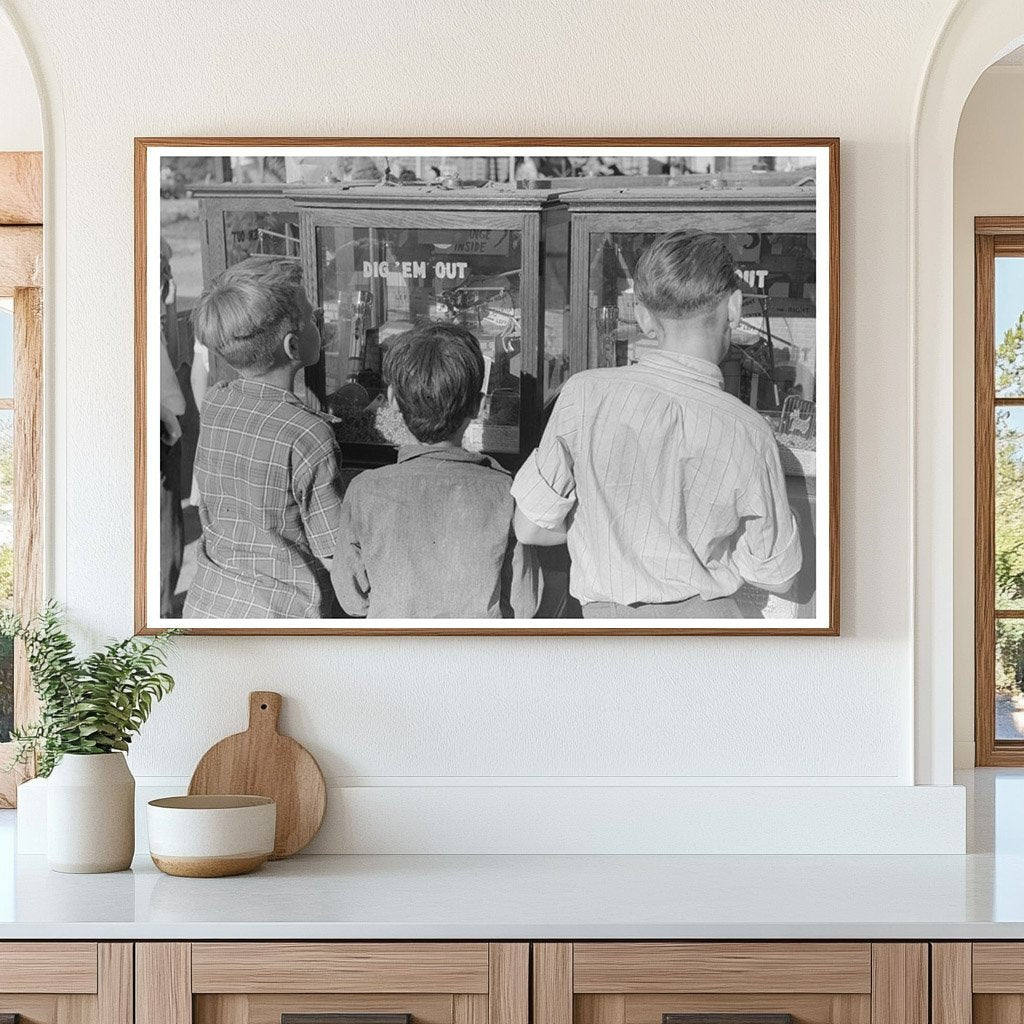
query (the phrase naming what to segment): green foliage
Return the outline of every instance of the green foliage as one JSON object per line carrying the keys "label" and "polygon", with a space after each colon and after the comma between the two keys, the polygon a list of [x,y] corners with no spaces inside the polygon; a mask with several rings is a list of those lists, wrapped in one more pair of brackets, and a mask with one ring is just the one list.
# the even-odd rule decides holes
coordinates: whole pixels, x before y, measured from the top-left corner
{"label": "green foliage", "polygon": [[1003,340],[996,348],[995,382],[996,394],[1002,397],[1021,396],[1024,390],[1024,311],[1018,318],[1016,325],[1005,332]]}
{"label": "green foliage", "polygon": [[1024,629],[1016,622],[1004,619],[996,621],[996,689],[1001,692],[1010,693],[1019,691],[1024,677]]}
{"label": "green foliage", "polygon": [[73,643],[62,624],[58,607],[50,602],[37,619],[25,624],[13,611],[0,612],[0,636],[23,640],[34,689],[40,699],[41,713],[37,723],[11,732],[18,751],[14,764],[23,762],[35,751],[39,775],[48,776],[64,754],[94,754],[127,750],[132,737],[149,717],[153,704],[173,689],[174,682],[170,675],[159,670],[164,666],[169,642],[180,631],[172,630],[151,638],[134,637],[111,643],[81,659],[76,656]]}
{"label": "green foliage", "polygon": [[9,601],[13,594],[13,549],[8,545],[0,546],[0,601]]}
{"label": "green foliage", "polygon": [[[1014,418],[1006,408],[996,412],[995,483],[995,560],[996,608],[1020,608],[1024,602],[1024,434],[1016,427]],[[1016,621],[996,620],[996,684],[1001,693],[1021,691],[1024,681],[1024,631]],[[1006,331],[995,352],[995,385],[997,395],[1008,397],[1024,395],[1024,311],[1014,325]]]}
{"label": "green foliage", "polygon": [[0,743],[8,742],[13,726],[13,699],[14,695],[13,678],[13,664],[14,660],[13,641],[10,637],[0,636]]}
{"label": "green foliage", "polygon": [[[995,486],[996,582],[996,607],[1014,607],[1024,600],[1024,436],[1015,426],[1009,410],[999,409],[996,415]],[[1024,311],[1015,326],[1007,330],[996,351],[996,388],[999,395],[1021,395],[1024,382]]]}

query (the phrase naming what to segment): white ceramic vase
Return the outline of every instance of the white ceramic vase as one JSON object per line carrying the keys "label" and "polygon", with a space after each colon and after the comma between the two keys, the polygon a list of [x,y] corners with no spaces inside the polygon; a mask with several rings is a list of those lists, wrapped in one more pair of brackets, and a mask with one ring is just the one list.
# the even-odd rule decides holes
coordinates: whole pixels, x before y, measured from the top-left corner
{"label": "white ceramic vase", "polygon": [[134,852],[135,832],[134,814],[135,781],[121,752],[87,755],[65,754],[47,780],[47,862],[52,870],[71,873],[98,873],[124,870],[130,867]]}

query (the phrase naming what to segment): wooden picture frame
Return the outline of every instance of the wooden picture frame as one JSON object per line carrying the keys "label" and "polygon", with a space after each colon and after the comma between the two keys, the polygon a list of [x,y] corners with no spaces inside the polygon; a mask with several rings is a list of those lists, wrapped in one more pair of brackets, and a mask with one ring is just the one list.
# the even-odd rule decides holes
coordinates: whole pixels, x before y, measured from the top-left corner
{"label": "wooden picture frame", "polygon": [[[385,635],[763,635],[836,636],[839,632],[840,596],[839,498],[839,313],[840,207],[839,140],[834,138],[337,138],[144,138],[135,139],[135,333],[136,337],[135,456],[135,613],[137,633],[147,634],[178,624],[198,634]],[[566,363],[570,375],[595,363],[593,331],[587,336],[585,290],[578,279],[582,249],[620,216],[636,217],[637,232],[664,233],[652,211],[670,207],[672,222],[713,233],[721,215],[718,233],[777,240],[786,229],[745,230],[737,210],[750,215],[773,204],[795,212],[778,215],[809,225],[797,230],[806,264],[815,268],[797,296],[786,293],[792,308],[811,309],[814,400],[804,400],[803,384],[779,384],[774,376],[776,339],[767,331],[771,366],[762,374],[740,368],[756,381],[745,385],[753,392],[763,377],[772,397],[747,398],[753,408],[768,410],[782,424],[784,395],[795,398],[793,424],[814,440],[797,470],[814,478],[804,487],[809,525],[802,547],[814,552],[812,579],[792,602],[796,614],[706,620],[628,619],[308,619],[200,619],[161,614],[155,555],[154,454],[159,448],[153,402],[159,311],[154,312],[154,295],[159,293],[160,188],[177,189],[172,175],[160,184],[161,159],[178,157],[294,159],[400,154],[439,158],[438,182],[448,185],[443,166],[445,158],[506,159],[510,180],[519,158],[586,157],[606,161],[666,157],[659,193],[626,212],[633,189],[650,191],[651,178],[623,177],[625,191],[596,193],[603,180],[586,181],[595,194],[588,200],[579,184],[556,178],[547,190],[489,189],[486,202],[498,225],[523,224],[522,246],[542,245],[536,264],[542,275],[552,260],[548,242],[565,220],[567,262],[571,246],[577,277],[566,284]],[[377,194],[356,196],[356,186],[247,186],[254,203],[282,194],[296,208],[307,287],[318,262],[314,230],[367,225],[365,209],[372,209],[382,231],[401,224],[478,228],[468,189],[452,190],[440,218],[391,183],[389,162]],[[494,457],[513,470],[538,440],[552,400],[547,390],[546,307],[542,276],[531,298],[525,283],[517,310],[520,319],[518,452],[502,448]],[[223,270],[224,240],[214,235],[229,229],[211,214],[200,245],[208,265]],[[787,195],[799,194],[799,205],[780,205],[781,190],[763,199],[769,177],[783,175],[786,162],[794,168]],[[778,284],[778,295],[768,293],[769,270],[751,286],[765,311],[790,284]],[[210,208],[222,211],[225,187],[188,188]],[[708,165],[677,189],[672,170],[692,158]],[[617,319],[611,365],[620,365],[619,335],[630,331]],[[340,298],[333,309],[340,338],[342,318]],[[630,269],[619,257],[626,276],[615,285],[631,285]],[[529,325],[535,314],[542,324],[531,340]],[[813,174],[797,173],[809,159]],[[808,354],[793,344],[793,359]]]}

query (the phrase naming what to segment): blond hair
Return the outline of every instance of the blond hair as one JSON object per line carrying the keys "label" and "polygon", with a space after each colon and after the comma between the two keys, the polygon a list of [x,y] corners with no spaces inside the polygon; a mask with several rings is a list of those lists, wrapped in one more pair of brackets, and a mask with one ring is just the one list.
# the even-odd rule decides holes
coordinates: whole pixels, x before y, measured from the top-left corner
{"label": "blond hair", "polygon": [[637,264],[634,283],[635,296],[652,314],[672,319],[685,319],[711,310],[723,297],[739,287],[735,263],[727,246],[721,238],[708,234],[700,234],[680,231],[661,236],[645,249]]}
{"label": "blond hair", "polygon": [[301,328],[302,316],[299,296],[302,286],[302,268],[298,259],[258,254],[230,267],[203,293],[192,312],[192,322],[197,339],[236,369],[260,374],[272,368],[279,359],[279,346],[286,335]]}

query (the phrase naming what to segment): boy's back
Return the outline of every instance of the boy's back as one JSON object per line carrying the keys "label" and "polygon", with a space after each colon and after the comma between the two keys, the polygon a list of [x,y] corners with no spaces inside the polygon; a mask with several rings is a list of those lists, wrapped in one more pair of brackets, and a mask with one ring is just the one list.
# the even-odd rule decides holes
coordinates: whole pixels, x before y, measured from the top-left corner
{"label": "boy's back", "polygon": [[402,446],[397,463],[357,475],[346,493],[331,576],[339,600],[348,614],[379,618],[492,618],[533,616],[537,608],[538,583],[533,564],[512,534],[511,476],[488,457],[445,444]]}
{"label": "boy's back", "polygon": [[292,392],[254,380],[238,379],[211,389],[204,402],[195,466],[203,534],[198,546],[196,575],[187,595],[184,617],[231,618],[321,618],[335,613],[327,567],[334,550],[334,528],[341,501],[338,483],[338,451],[333,431],[325,420],[308,410]]}
{"label": "boy's back", "polygon": [[[771,430],[758,414],[722,389],[721,371],[709,362],[657,350],[630,367],[586,371],[573,376],[564,387],[540,445],[516,479],[515,498],[530,520],[543,526],[554,525],[571,512],[568,541],[572,564],[571,592],[583,603],[611,601],[621,605],[675,603],[696,595],[708,600],[732,595],[745,579],[787,579],[799,566],[799,547],[786,497],[785,483]],[[785,544],[792,537],[795,550]]]}

